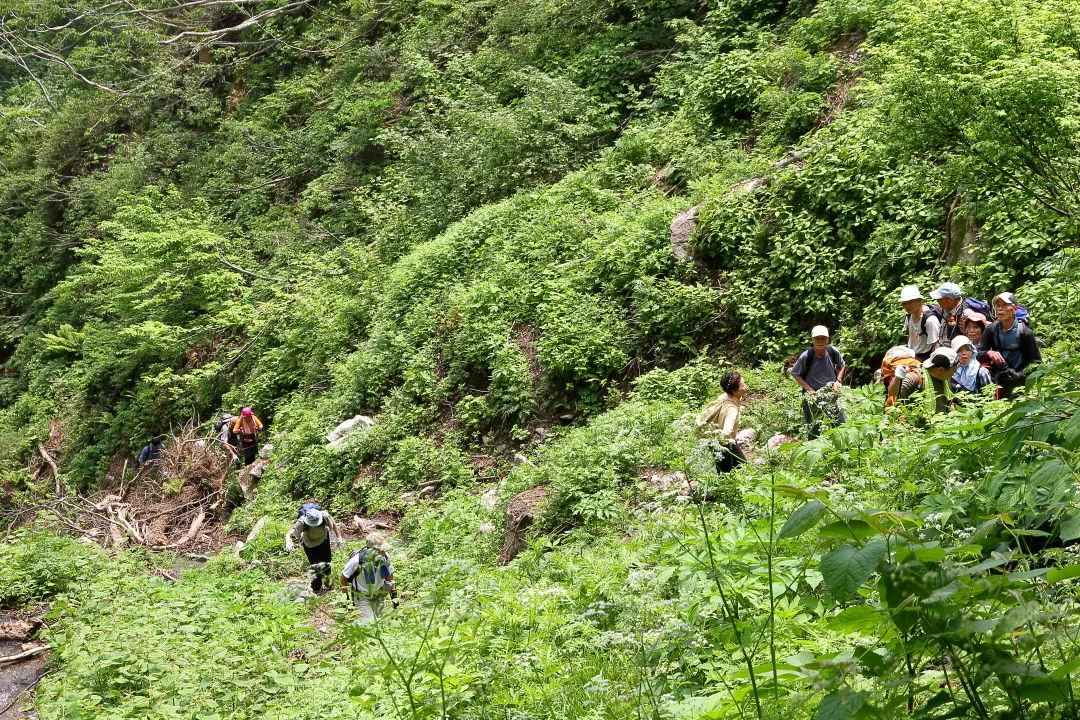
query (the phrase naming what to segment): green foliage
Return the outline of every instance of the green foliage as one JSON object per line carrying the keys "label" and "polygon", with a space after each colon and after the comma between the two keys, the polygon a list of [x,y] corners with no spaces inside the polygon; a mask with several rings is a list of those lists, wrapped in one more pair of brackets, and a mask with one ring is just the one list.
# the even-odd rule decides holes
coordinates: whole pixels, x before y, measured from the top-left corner
{"label": "green foliage", "polygon": [[44,601],[71,590],[76,591],[104,565],[104,558],[100,553],[69,538],[43,530],[19,531],[11,540],[0,545],[0,607],[17,608],[26,604]]}

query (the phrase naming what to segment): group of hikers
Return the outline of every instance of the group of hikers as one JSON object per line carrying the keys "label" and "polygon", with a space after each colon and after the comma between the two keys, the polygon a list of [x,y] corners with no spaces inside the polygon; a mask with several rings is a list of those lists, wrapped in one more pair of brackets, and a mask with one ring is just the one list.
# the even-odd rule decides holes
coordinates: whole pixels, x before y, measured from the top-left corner
{"label": "group of hikers", "polygon": [[[1006,399],[1025,384],[1029,370],[1043,360],[1024,309],[1011,291],[994,296],[992,303],[964,296],[960,285],[947,281],[930,294],[931,303],[927,303],[918,287],[910,285],[901,288],[899,300],[906,315],[903,328],[907,342],[888,349],[874,379],[883,386],[885,411],[914,401],[920,394],[933,402],[934,412],[942,413],[982,393],[987,386],[996,385],[993,396]],[[848,366],[838,348],[830,343],[829,328],[819,324],[811,329],[811,346],[785,364],[785,369],[803,390],[802,409],[810,440],[819,436],[825,418],[838,425],[847,421],[839,391]],[[695,421],[700,434],[715,442],[717,472],[728,472],[747,458],[737,439],[742,399],[747,389],[740,373],[731,370],[721,378],[722,395],[703,409]]]}
{"label": "group of hikers", "polygon": [[[390,548],[384,536],[370,532],[364,539],[364,547],[351,553],[339,576],[339,584],[352,599],[362,621],[372,620],[381,613],[384,602],[388,596],[396,603],[397,595],[393,566],[390,556]],[[285,536],[285,549],[291,553],[298,545],[302,547],[308,561],[311,591],[316,594],[330,587],[332,548],[335,544],[340,548],[345,548],[344,538],[332,516],[310,497],[299,508],[296,519]]]}
{"label": "group of hikers", "polygon": [[[373,532],[365,537],[364,547],[351,553],[339,576],[339,583],[355,604],[362,622],[380,615],[386,597],[391,597],[396,604],[397,594],[389,546],[384,536]],[[299,508],[296,519],[285,536],[285,550],[291,554],[298,546],[303,548],[308,562],[309,586],[312,593],[317,594],[330,586],[332,547],[345,548],[345,540],[332,516],[310,497]],[[216,438],[233,458],[234,464],[252,465],[258,455],[258,436],[265,426],[249,407],[244,407],[238,416],[224,413],[215,424]],[[141,470],[151,470],[157,467],[165,451],[164,436],[156,436],[139,452],[138,461]]]}
{"label": "group of hikers", "polygon": [[[931,293],[928,304],[917,286],[902,287],[899,299],[906,316],[903,327],[907,342],[888,349],[874,378],[883,387],[885,411],[911,402],[921,395],[933,403],[934,412],[942,413],[996,384],[995,397],[1009,397],[1025,382],[1029,369],[1042,359],[1028,322],[1028,314],[1010,291],[994,296],[992,304],[964,296],[959,285],[947,281]],[[810,440],[819,436],[824,419],[840,425],[847,420],[839,392],[848,369],[840,350],[830,343],[829,327],[817,325],[810,330],[811,345],[798,355],[790,357],[784,368],[802,389],[802,409]],[[353,599],[362,621],[378,617],[387,596],[397,600],[393,567],[385,537],[369,533],[362,548],[351,553],[340,574],[338,583]],[[344,539],[331,515],[312,498],[302,504],[284,542],[287,552],[301,546],[308,560],[311,592],[317,594],[330,585],[333,544],[344,549]],[[714,443],[717,471],[728,472],[747,459],[737,440],[742,402],[748,387],[738,371],[729,371],[721,377],[722,395],[704,408],[695,421],[700,433]],[[258,457],[258,438],[265,426],[248,406],[237,416],[223,414],[215,425],[218,440],[232,456],[235,464],[251,465]],[[155,465],[163,454],[163,438],[158,436],[142,449],[138,459],[142,468]]]}
{"label": "group of hikers", "polygon": [[[252,465],[258,456],[258,437],[264,428],[264,424],[254,413],[250,407],[244,407],[237,417],[225,412],[214,425],[214,429],[217,434],[216,438],[230,455],[234,465]],[[138,464],[141,469],[148,470],[155,468],[159,463],[164,450],[164,436],[159,435],[154,437],[139,453]]]}

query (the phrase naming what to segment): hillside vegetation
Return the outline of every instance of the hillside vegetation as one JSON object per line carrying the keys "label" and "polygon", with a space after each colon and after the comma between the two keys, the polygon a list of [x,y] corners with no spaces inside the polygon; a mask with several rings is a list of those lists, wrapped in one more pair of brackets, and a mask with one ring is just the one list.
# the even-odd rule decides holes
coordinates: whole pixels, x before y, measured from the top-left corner
{"label": "hillside vegetation", "polygon": [[[694,0],[400,0],[33,2],[0,9],[0,517],[9,531],[0,549],[0,605],[26,610],[48,602],[53,669],[35,696],[41,718],[886,718],[1076,718],[1073,680],[1080,665],[1077,541],[1080,537],[1076,218],[1080,208],[1080,1],[822,0],[816,3]],[[230,548],[197,567],[169,553],[104,551],[67,538],[52,495],[121,489],[135,474],[127,462],[152,435],[200,426],[242,406],[255,407],[276,447],[257,492],[246,502],[234,486],[212,520],[242,538],[263,515],[272,519],[239,557]],[[1028,309],[1046,359],[1018,402],[978,401],[942,417],[885,415],[870,373],[901,336],[900,285],[934,287],[947,280],[984,299],[1010,289]],[[279,541],[300,500],[311,495],[337,514],[389,517],[404,603],[375,624],[355,626],[343,597],[294,600],[287,579],[302,568]],[[776,371],[822,322],[851,364],[848,424],[719,477],[692,421],[730,367],[743,370],[751,390],[742,425],[805,438],[796,384]],[[499,565],[508,502],[533,487],[546,494],[521,555]],[[357,413],[376,421],[340,449],[326,448],[326,433]]]}

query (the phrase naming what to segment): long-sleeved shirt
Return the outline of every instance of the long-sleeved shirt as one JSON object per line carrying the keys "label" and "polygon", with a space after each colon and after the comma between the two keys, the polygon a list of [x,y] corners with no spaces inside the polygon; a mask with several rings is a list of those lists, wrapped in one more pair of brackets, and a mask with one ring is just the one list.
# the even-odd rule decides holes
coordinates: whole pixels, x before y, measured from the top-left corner
{"label": "long-sleeved shirt", "polygon": [[308,548],[316,547],[331,539],[331,534],[339,539],[342,537],[335,521],[327,511],[321,511],[322,521],[319,525],[313,526],[307,525],[302,518],[296,520],[286,537],[286,546],[291,548],[299,543]]}
{"label": "long-sleeved shirt", "polygon": [[695,424],[699,431],[706,432],[714,426],[719,433],[733,443],[738,432],[741,407],[738,401],[725,393],[717,399],[709,403],[701,412],[696,419]]}
{"label": "long-sleeved shirt", "polygon": [[1041,354],[1031,330],[1027,324],[1014,320],[1012,327],[1007,330],[1003,329],[999,320],[990,324],[983,333],[979,348],[980,354],[993,350],[999,352],[1003,357],[1005,361],[1013,370],[1023,371],[1030,365],[1042,362]]}

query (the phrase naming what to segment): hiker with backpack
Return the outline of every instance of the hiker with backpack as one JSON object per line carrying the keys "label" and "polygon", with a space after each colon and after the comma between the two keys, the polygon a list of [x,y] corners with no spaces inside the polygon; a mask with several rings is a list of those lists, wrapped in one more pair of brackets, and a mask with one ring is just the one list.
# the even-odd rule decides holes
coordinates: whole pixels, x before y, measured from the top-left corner
{"label": "hiker with backpack", "polygon": [[990,324],[983,334],[979,349],[979,360],[990,364],[992,380],[1002,387],[1001,397],[1011,397],[1015,388],[1024,386],[1027,376],[1026,371],[1033,365],[1042,362],[1041,353],[1026,318],[1026,310],[1021,314],[1015,295],[1010,292],[1004,292],[994,297],[993,304],[996,321]]}
{"label": "hiker with backpack", "polygon": [[950,382],[956,371],[958,363],[958,354],[950,347],[942,347],[934,350],[929,358],[923,362],[923,368],[930,381],[934,396],[934,413],[944,413],[952,408],[952,396]]}
{"label": "hiker with backpack", "polygon": [[919,362],[927,360],[940,345],[942,314],[940,306],[924,304],[922,293],[914,286],[906,286],[901,289],[900,297],[901,305],[907,314],[904,327],[908,337],[907,346],[911,348]]}
{"label": "hiker with backpack", "polygon": [[916,357],[913,349],[905,345],[892,347],[884,356],[880,371],[882,381],[885,387],[885,409],[892,408],[898,403],[906,400],[923,389],[924,384],[922,372],[922,364]]}
{"label": "hiker with backpack", "polygon": [[316,593],[320,592],[324,584],[329,585],[332,556],[332,544],[335,540],[338,547],[344,547],[344,540],[334,519],[313,499],[309,498],[299,508],[296,520],[285,537],[285,548],[287,552],[293,552],[297,544],[302,545],[309,564],[310,586],[311,590]]}
{"label": "hiker with backpack", "polygon": [[965,312],[969,311],[988,316],[992,307],[984,301],[973,298],[964,298],[960,286],[951,282],[946,282],[931,293],[931,299],[935,300],[940,308],[942,316],[939,340],[942,346],[949,347],[953,339],[962,333],[962,324]]}
{"label": "hiker with backpack", "polygon": [[803,389],[802,407],[804,418],[808,426],[808,438],[812,440],[820,435],[822,418],[826,417],[838,424],[843,424],[847,420],[839,393],[846,367],[843,357],[834,345],[829,344],[830,335],[827,326],[817,325],[811,331],[811,346],[801,353],[789,373]]}
{"label": "hiker with backpack", "polygon": [[962,334],[966,336],[977,349],[981,341],[982,335],[989,324],[988,315],[969,309],[965,309],[962,314],[961,325]]}
{"label": "hiker with backpack", "polygon": [[696,431],[706,440],[714,455],[717,473],[727,473],[747,460],[745,453],[737,441],[741,411],[741,401],[748,389],[739,371],[728,371],[723,374],[720,383],[723,394],[717,399],[709,403],[699,414],[695,420]]}
{"label": "hiker with backpack", "polygon": [[264,428],[262,421],[255,415],[250,407],[244,407],[239,417],[234,420],[231,429],[232,434],[236,437],[242,459],[245,465],[249,465],[256,460],[258,453],[258,435]]}
{"label": "hiker with backpack", "polygon": [[152,438],[148,444],[142,448],[138,457],[138,463],[141,469],[149,471],[157,468],[161,457],[165,450],[163,442],[165,437],[160,435]]}
{"label": "hiker with backpack", "polygon": [[365,537],[365,546],[352,552],[340,575],[340,584],[345,590],[346,595],[352,598],[359,613],[361,622],[371,621],[380,615],[386,598],[390,596],[395,605],[397,595],[393,565],[389,554],[390,548],[384,536],[372,532]]}
{"label": "hiker with backpack", "polygon": [[217,420],[214,422],[213,427],[216,439],[229,454],[234,465],[239,465],[240,461],[239,448],[238,450],[239,443],[238,439],[233,432],[232,428],[237,418],[230,413],[226,412],[222,412]]}

